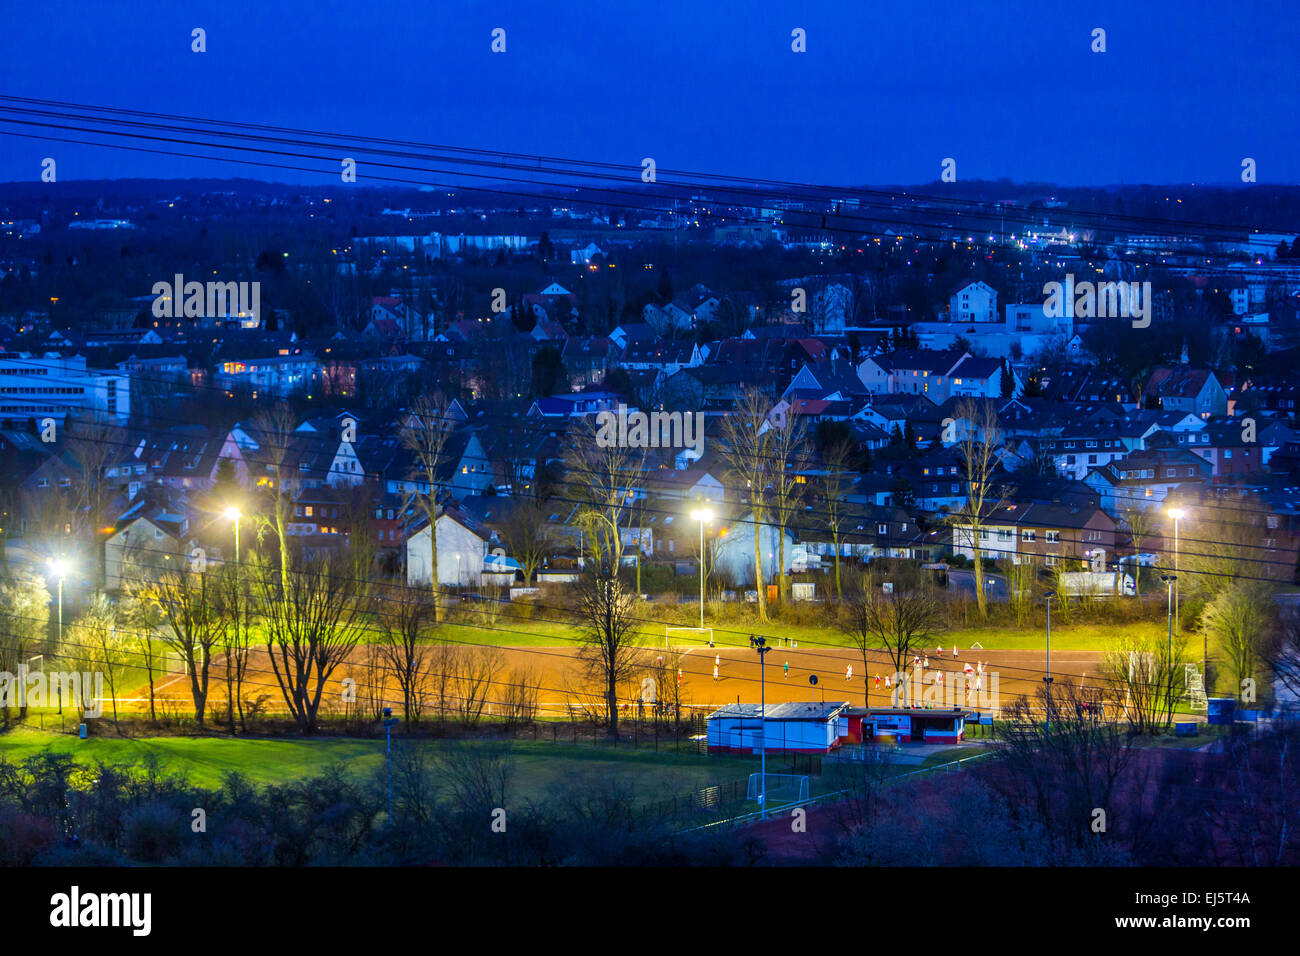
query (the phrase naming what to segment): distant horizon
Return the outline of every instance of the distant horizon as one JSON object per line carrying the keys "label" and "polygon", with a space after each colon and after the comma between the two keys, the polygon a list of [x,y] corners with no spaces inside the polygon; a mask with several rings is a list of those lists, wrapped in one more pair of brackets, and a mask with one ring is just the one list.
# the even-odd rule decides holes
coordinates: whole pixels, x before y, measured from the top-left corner
{"label": "distant horizon", "polygon": [[[1109,192],[1133,188],[1210,189],[1230,191],[1263,190],[1300,190],[1300,183],[1245,183],[1230,181],[1206,182],[1120,182],[1091,184],[1002,179],[970,179],[954,184],[934,180],[911,183],[879,182],[807,182],[790,184],[811,189],[821,189],[919,192],[945,190],[956,194],[948,198],[935,193],[937,199],[958,198],[964,193],[1001,187],[1005,188]],[[506,190],[511,184],[497,185],[468,183],[452,186],[409,183],[340,183],[334,174],[322,172],[317,180],[262,179],[254,176],[178,175],[66,178],[60,173],[58,184],[96,185],[165,183],[174,184],[222,183],[280,187],[295,189],[322,188],[356,191],[437,193],[452,189],[469,192],[489,192]],[[526,189],[537,194],[601,188],[611,191],[635,186],[582,184],[573,186],[531,185]],[[725,192],[727,187],[664,179],[655,185],[662,190],[670,188]],[[52,185],[31,179],[0,180],[0,189],[32,186],[49,189]],[[782,185],[759,184],[742,187],[754,191],[782,192]],[[723,175],[713,170],[691,171],[701,175]],[[513,197],[502,202],[514,202]]]}

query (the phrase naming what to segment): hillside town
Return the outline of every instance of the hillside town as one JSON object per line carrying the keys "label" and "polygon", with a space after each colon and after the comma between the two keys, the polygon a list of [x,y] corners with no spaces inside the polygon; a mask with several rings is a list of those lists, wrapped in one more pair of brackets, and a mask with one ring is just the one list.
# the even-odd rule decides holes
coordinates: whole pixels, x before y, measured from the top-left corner
{"label": "hillside town", "polygon": [[151,937],[175,948],[335,946],[352,936],[435,946],[444,926],[487,928],[464,947],[533,948],[560,918],[585,942],[710,943],[898,948],[998,935],[1093,942],[1137,928],[1226,933],[1286,923],[1285,867],[1300,865],[1300,161],[1294,147],[1295,13],[1277,0],[1247,3],[830,5],[427,3],[124,3],[36,5],[5,17],[0,99],[0,889],[8,940],[107,943]]}
{"label": "hillside town", "polygon": [[[170,555],[227,553],[226,499],[252,502],[281,476],[294,546],[314,555],[362,551],[373,556],[369,572],[429,577],[428,514],[410,503],[422,469],[403,431],[415,395],[445,395],[448,436],[433,478],[441,522],[457,530],[439,539],[438,582],[472,590],[570,580],[584,566],[583,493],[572,486],[566,455],[581,427],[602,413],[678,411],[703,422],[698,447],[649,448],[625,486],[617,521],[627,564],[694,574],[693,508],[714,508],[712,586],[726,600],[754,599],[753,529],[783,546],[763,562],[761,584],[798,575],[803,599],[826,599],[834,558],[860,566],[882,557],[934,562],[971,557],[965,445],[985,428],[997,437],[988,483],[999,491],[979,531],[996,560],[1099,571],[1148,566],[1172,546],[1171,508],[1248,507],[1266,531],[1258,560],[1281,582],[1295,577],[1300,479],[1293,375],[1300,322],[1300,239],[1244,233],[1238,240],[1101,232],[1063,201],[1006,202],[1043,226],[1016,236],[854,234],[781,224],[826,215],[806,202],[741,209],[694,197],[675,219],[640,220],[562,207],[524,209],[451,204],[380,211],[391,235],[347,236],[326,229],[324,261],[266,248],[244,270],[203,269],[226,282],[184,282],[184,271],[107,305],[69,304],[65,284],[109,249],[148,246],[152,213],[134,205],[109,211],[138,218],[82,220],[79,209],[4,222],[5,313],[0,316],[0,447],[4,452],[6,561],[76,553],[95,586],[115,591],[121,551],[144,535]],[[761,393],[763,418],[798,432],[800,451],[788,464],[799,487],[799,511],[777,525],[759,519],[735,481],[724,426],[750,393]],[[1106,311],[1106,293],[1073,296],[1054,315],[1045,276],[1108,272],[1109,292],[1151,275],[1147,322]],[[525,566],[506,529],[520,501],[543,511],[543,552]],[[310,316],[276,306],[323,275],[336,308]],[[523,214],[514,233],[419,232],[414,228]],[[188,219],[225,198],[206,192],[165,204]],[[884,270],[905,256],[929,264],[929,273],[902,280]],[[737,287],[735,270],[708,268],[738,258],[766,278]],[[678,292],[672,270],[687,255],[700,282]],[[742,237],[726,214],[758,223]],[[329,196],[303,195],[300,207],[327,206]],[[827,508],[828,478],[841,500]]]}

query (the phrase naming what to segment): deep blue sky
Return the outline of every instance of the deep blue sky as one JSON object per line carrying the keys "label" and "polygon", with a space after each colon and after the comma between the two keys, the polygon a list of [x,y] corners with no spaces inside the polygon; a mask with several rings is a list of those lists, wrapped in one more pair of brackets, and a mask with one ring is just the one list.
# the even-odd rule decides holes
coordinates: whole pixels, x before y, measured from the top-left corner
{"label": "deep blue sky", "polygon": [[[1258,160],[1260,183],[1300,182],[1296,129],[1300,111],[1300,10],[1295,1],[1125,0],[1118,2],[931,0],[816,2],[662,0],[485,2],[440,0],[149,2],[0,0],[0,93],[372,135],[632,163],[651,155],[664,167],[829,183],[918,183],[936,179],[942,157],[956,157],[960,179],[1044,180],[1068,184],[1238,181],[1242,156]],[[36,178],[42,156],[56,156],[61,180],[136,176],[297,178],[239,167],[0,137],[0,181]],[[190,53],[190,29],[207,29],[208,53]],[[1107,29],[1108,53],[1090,53],[1090,31]],[[790,30],[807,29],[808,53],[791,53]],[[490,53],[490,30],[507,29],[507,53]]]}

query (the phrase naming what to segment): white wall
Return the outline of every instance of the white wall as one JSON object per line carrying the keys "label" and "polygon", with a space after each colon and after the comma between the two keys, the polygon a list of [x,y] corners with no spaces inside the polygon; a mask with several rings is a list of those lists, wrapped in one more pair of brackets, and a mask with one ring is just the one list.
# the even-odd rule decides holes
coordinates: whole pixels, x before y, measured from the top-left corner
{"label": "white wall", "polygon": [[[754,526],[751,520],[735,521],[727,527],[727,533],[718,539],[715,563],[718,574],[731,585],[749,590],[754,588]],[[765,583],[775,581],[776,566],[778,562],[777,543],[778,538],[776,529],[769,525],[763,525],[759,532]],[[793,555],[794,540],[787,531],[784,556],[788,568]]]}
{"label": "white wall", "polygon": [[[438,573],[440,585],[453,586],[480,586],[483,580],[483,568],[488,543],[444,513],[438,520]],[[429,528],[425,527],[407,541],[407,581],[409,585],[428,584],[431,580],[431,536]]]}

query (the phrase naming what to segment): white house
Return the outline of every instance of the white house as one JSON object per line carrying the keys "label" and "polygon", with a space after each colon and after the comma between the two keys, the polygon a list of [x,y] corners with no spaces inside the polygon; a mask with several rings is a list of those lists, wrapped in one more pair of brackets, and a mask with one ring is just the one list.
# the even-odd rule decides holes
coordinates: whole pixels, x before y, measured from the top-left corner
{"label": "white house", "polygon": [[580,249],[575,249],[570,251],[571,264],[576,265],[585,265],[590,264],[593,258],[598,255],[604,255],[603,251],[593,243],[589,243]]}
{"label": "white house", "polygon": [[[755,581],[754,556],[755,526],[752,513],[730,523],[720,532],[715,559],[716,572],[724,581],[733,586],[752,589]],[[765,582],[774,580],[778,562],[777,529],[771,525],[763,524],[759,531],[763,576]],[[788,566],[793,556],[794,540],[787,530],[784,536],[785,543],[784,552],[785,560]]]}
{"label": "white house", "polygon": [[139,495],[117,520],[113,531],[105,541],[105,590],[112,591],[120,589],[129,564],[130,574],[148,580],[155,580],[179,565],[182,560],[191,560],[188,540],[190,529],[183,500],[160,490],[155,495]]}
{"label": "white house", "polygon": [[950,297],[949,319],[953,322],[996,322],[998,318],[997,293],[991,286],[981,281],[974,281],[963,286]]}
{"label": "white house", "polygon": [[[489,552],[490,534],[470,518],[453,507],[448,507],[437,520],[438,546],[438,577],[441,586],[479,586],[483,584]],[[431,583],[431,533],[427,525],[407,539],[407,584],[413,586]]]}

